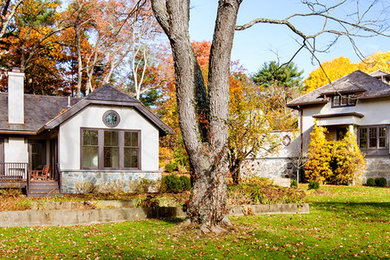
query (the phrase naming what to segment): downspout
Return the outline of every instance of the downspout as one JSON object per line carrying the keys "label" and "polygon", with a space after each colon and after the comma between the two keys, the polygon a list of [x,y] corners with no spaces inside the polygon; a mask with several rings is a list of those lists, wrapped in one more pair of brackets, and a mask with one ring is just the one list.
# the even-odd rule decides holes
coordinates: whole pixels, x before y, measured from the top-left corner
{"label": "downspout", "polygon": [[302,165],[303,159],[303,110],[298,104],[298,107],[300,115],[300,121],[299,126],[300,124],[300,145],[299,158],[300,162],[298,162],[298,166],[297,179],[298,186],[299,186],[299,182],[300,180],[299,176]]}

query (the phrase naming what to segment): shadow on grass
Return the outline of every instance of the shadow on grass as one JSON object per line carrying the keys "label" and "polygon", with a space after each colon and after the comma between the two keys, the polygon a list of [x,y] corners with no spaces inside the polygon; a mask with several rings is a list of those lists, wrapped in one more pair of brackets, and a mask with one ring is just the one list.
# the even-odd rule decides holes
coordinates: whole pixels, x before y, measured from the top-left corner
{"label": "shadow on grass", "polygon": [[390,203],[386,202],[332,202],[316,202],[311,204],[311,207],[318,210],[323,211],[323,210],[334,213],[341,216],[353,218],[357,220],[362,220],[372,222],[386,223],[390,223]]}
{"label": "shadow on grass", "polygon": [[182,212],[179,212],[179,209],[175,207],[151,207],[147,208],[143,208],[144,213],[146,214],[148,219],[158,219],[165,222],[174,224],[179,223],[184,221],[184,216],[182,216]]}

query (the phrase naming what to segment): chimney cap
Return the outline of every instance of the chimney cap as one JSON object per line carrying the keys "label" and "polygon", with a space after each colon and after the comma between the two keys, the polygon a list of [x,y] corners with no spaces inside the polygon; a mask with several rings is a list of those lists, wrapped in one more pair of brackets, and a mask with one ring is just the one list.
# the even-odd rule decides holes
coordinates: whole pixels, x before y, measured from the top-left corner
{"label": "chimney cap", "polygon": [[12,67],[12,72],[21,72],[20,69],[20,67]]}

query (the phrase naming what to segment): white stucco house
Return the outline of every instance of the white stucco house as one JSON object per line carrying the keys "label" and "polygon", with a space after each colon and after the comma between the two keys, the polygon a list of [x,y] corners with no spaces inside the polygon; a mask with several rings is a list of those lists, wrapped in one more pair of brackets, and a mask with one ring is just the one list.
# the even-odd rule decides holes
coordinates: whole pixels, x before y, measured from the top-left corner
{"label": "white stucco house", "polygon": [[[60,96],[48,96],[24,94],[24,74],[17,71],[8,72],[8,93],[0,93],[0,187],[7,187],[14,186],[25,187],[29,196],[39,196],[57,192],[66,193],[73,193],[80,192],[82,187],[91,184],[101,188],[109,186],[119,186],[124,191],[131,192],[133,187],[132,183],[141,179],[156,181],[161,180],[161,174],[159,170],[159,137],[172,133],[171,129],[137,100],[123,92],[109,85],[101,86],[83,99]],[[46,172],[40,172],[45,168]]]}
{"label": "white stucco house", "polygon": [[298,111],[298,130],[294,133],[283,133],[289,139],[278,153],[265,158],[254,159],[251,167],[258,165],[257,168],[263,170],[262,175],[272,178],[296,178],[296,159],[301,154],[306,155],[310,140],[310,134],[315,124],[326,127],[328,131],[328,138],[333,140],[342,139],[348,128],[356,134],[358,144],[365,157],[367,169],[363,177],[363,184],[367,178],[385,177],[390,184],[390,147],[389,143],[390,133],[390,74],[379,71],[369,74],[357,70],[349,74],[289,102],[287,106]]}

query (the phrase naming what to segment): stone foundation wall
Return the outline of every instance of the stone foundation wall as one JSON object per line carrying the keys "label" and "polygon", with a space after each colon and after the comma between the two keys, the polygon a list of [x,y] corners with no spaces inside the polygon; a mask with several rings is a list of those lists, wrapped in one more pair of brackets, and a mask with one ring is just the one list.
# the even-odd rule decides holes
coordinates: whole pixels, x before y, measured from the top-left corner
{"label": "stone foundation wall", "polygon": [[92,171],[88,170],[68,171],[61,171],[61,183],[62,193],[84,193],[97,192],[102,193],[123,192],[127,193],[132,192],[158,192],[161,182],[161,172],[144,172],[122,171]]}
{"label": "stone foundation wall", "polygon": [[[290,179],[296,179],[296,164],[292,158],[258,158],[254,159],[248,159],[242,168],[243,177],[248,176],[252,174],[261,177],[265,177],[274,180],[274,183],[283,186],[290,186]],[[378,178],[382,177],[387,179],[388,186],[390,186],[390,157],[365,157],[366,165],[366,171],[361,177],[361,183],[365,184],[368,178]],[[300,180],[302,180],[304,176],[300,176]]]}
{"label": "stone foundation wall", "polygon": [[362,183],[365,184],[368,178],[380,178],[382,177],[387,179],[387,185],[390,186],[390,158],[388,157],[367,157],[365,158],[366,164],[366,171],[364,175],[362,177]]}
{"label": "stone foundation wall", "polygon": [[296,179],[296,168],[292,159],[290,158],[258,158],[254,159],[249,159],[243,164],[242,171],[243,177],[248,177],[249,175],[253,175],[261,177],[265,177],[273,180],[275,184],[282,186],[289,187],[290,185],[290,179]]}

